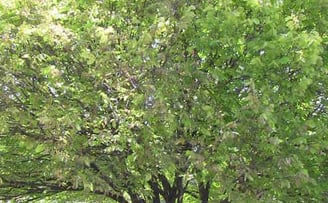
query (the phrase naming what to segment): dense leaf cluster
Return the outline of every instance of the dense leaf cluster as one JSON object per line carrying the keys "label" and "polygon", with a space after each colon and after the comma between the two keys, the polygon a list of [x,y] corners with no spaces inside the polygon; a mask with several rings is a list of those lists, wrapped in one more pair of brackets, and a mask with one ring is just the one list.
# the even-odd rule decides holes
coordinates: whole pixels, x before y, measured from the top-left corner
{"label": "dense leaf cluster", "polygon": [[67,0],[0,0],[0,11],[0,199],[22,201],[43,199],[132,202],[176,203],[189,202],[328,202],[327,139],[327,73],[328,16],[325,11],[328,6],[326,1],[258,0],[98,0],[79,1]]}

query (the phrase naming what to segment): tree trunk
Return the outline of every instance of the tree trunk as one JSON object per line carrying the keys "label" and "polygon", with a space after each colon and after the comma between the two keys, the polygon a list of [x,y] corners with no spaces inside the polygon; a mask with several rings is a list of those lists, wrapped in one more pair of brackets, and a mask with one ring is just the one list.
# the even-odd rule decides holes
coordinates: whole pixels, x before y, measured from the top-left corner
{"label": "tree trunk", "polygon": [[131,203],[145,203],[145,200],[138,195],[134,193],[130,190],[129,193],[131,199]]}
{"label": "tree trunk", "polygon": [[183,203],[184,188],[183,185],[183,178],[178,174],[176,174],[176,182],[175,180],[176,193],[177,203]]}
{"label": "tree trunk", "polygon": [[199,189],[199,195],[201,202],[202,203],[208,203],[209,194],[210,188],[210,181],[207,181],[206,184],[204,182],[200,182],[198,187]]}
{"label": "tree trunk", "polygon": [[163,195],[162,195],[165,200],[166,203],[183,203],[184,188],[183,185],[183,177],[180,176],[178,172],[177,174],[176,172],[174,181],[171,187],[166,177],[161,175],[159,177],[163,187]]}
{"label": "tree trunk", "polygon": [[137,196],[133,196],[132,198],[131,196],[131,203],[145,203],[145,200]]}
{"label": "tree trunk", "polygon": [[161,189],[160,189],[155,177],[153,176],[151,180],[148,181],[148,183],[150,186],[153,192],[153,196],[152,203],[160,203],[160,197]]}

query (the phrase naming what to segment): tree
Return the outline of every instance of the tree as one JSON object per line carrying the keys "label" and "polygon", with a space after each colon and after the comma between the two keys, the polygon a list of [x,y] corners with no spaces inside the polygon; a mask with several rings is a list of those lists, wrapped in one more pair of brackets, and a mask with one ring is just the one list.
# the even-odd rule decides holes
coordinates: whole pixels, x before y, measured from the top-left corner
{"label": "tree", "polygon": [[326,100],[327,36],[323,27],[327,24],[327,15],[314,2],[300,3],[293,1],[198,1],[157,0],[141,1],[50,1],[11,1],[1,0],[1,35],[3,40],[0,45],[1,69],[1,86],[0,199],[32,200],[63,193],[62,197],[75,198],[78,191],[90,192],[90,200],[101,197],[120,202],[204,202],[262,202],[327,201],[327,170],[325,166],[327,149],[325,138],[327,115],[325,110]]}

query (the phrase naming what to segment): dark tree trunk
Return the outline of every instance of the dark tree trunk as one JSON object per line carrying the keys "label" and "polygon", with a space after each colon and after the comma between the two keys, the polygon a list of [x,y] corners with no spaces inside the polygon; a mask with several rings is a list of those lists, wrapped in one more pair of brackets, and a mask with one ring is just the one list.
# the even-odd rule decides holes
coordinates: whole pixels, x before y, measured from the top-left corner
{"label": "dark tree trunk", "polygon": [[150,186],[153,192],[153,196],[152,203],[160,203],[160,193],[163,193],[161,189],[160,189],[155,177],[153,176],[151,180],[148,181],[148,183]]}
{"label": "dark tree trunk", "polygon": [[183,178],[178,174],[176,174],[175,182],[175,186],[176,192],[177,203],[183,203],[184,188],[183,183]]}
{"label": "dark tree trunk", "polygon": [[145,200],[143,199],[137,195],[131,195],[131,203],[145,203]]}
{"label": "dark tree trunk", "polygon": [[168,180],[165,176],[161,175],[158,176],[158,178],[161,183],[163,190],[160,192],[164,199],[166,203],[183,203],[184,188],[183,183],[183,177],[180,176],[178,172],[177,174],[176,172],[174,181],[172,185],[172,187],[170,184]]}
{"label": "dark tree trunk", "polygon": [[129,194],[131,199],[131,203],[145,203],[145,200],[137,194],[130,189],[128,189],[128,194]]}
{"label": "dark tree trunk", "polygon": [[158,175],[159,181],[160,181],[162,185],[163,191],[162,195],[166,203],[175,203],[175,199],[172,195],[172,189],[170,184],[168,180],[164,175],[160,174]]}
{"label": "dark tree trunk", "polygon": [[199,191],[199,195],[201,202],[202,203],[208,203],[209,194],[210,190],[210,181],[205,182],[207,183],[201,182],[200,182],[198,187]]}

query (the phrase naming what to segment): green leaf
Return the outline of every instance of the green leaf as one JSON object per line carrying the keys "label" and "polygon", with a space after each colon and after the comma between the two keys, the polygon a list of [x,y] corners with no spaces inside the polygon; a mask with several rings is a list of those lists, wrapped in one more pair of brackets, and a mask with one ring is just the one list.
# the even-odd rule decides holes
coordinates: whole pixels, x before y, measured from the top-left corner
{"label": "green leaf", "polygon": [[40,144],[36,146],[35,151],[36,153],[40,153],[44,151],[45,150],[45,146],[42,144]]}
{"label": "green leaf", "polygon": [[86,60],[87,64],[90,65],[91,65],[95,62],[96,58],[91,52],[89,49],[84,49],[81,53],[81,57]]}

